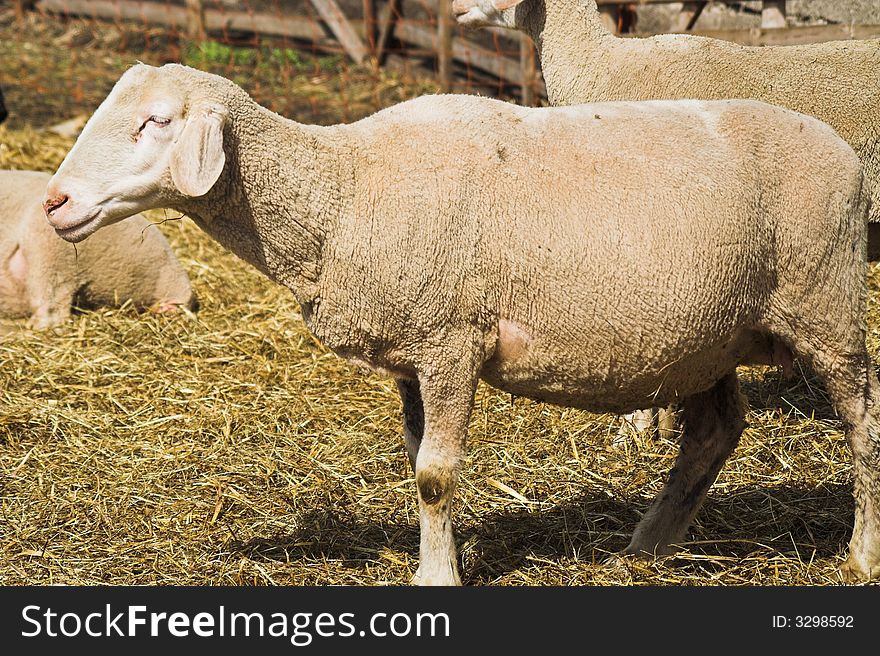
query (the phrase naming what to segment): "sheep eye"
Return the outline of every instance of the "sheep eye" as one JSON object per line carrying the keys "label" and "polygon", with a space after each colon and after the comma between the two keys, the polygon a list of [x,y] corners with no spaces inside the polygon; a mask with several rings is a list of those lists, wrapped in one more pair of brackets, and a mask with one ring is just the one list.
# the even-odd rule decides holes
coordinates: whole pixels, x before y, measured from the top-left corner
{"label": "sheep eye", "polygon": [[170,123],[170,119],[153,115],[145,120],[138,130],[138,135],[144,130],[148,123],[154,123],[160,126],[165,126]]}

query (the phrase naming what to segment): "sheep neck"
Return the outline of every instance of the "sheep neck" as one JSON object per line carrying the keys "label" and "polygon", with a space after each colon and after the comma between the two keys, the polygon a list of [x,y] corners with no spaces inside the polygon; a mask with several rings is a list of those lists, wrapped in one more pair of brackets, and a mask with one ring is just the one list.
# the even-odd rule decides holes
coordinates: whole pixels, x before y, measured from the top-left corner
{"label": "sheep neck", "polygon": [[191,201],[181,208],[208,234],[239,257],[257,268],[271,279],[291,289],[300,303],[308,302],[315,295],[322,266],[322,255],[325,236],[341,210],[345,159],[334,142],[331,129],[299,124],[276,115],[254,103],[246,111],[233,116],[226,146],[227,161],[224,173],[207,196]]}
{"label": "sheep neck", "polygon": [[586,88],[602,89],[606,82],[608,53],[620,40],[607,30],[594,0],[536,0],[531,3],[523,3],[522,14],[517,13],[516,21],[533,40],[536,45],[548,91],[549,101],[554,105],[572,104],[583,100],[570,97],[572,91],[569,87],[572,74],[576,72],[580,84]]}

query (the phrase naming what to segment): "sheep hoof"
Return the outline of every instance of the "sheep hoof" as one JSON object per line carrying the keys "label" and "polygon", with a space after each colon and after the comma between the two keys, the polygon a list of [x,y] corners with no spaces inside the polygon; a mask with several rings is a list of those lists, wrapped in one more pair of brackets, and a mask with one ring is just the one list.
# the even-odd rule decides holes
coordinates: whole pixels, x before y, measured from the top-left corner
{"label": "sheep hoof", "polygon": [[668,542],[667,538],[655,538],[653,539],[642,537],[637,542],[633,541],[624,549],[623,553],[628,556],[644,561],[658,560],[671,556],[673,556],[683,550],[680,545]]}
{"label": "sheep hoof", "polygon": [[65,320],[56,316],[40,315],[34,315],[26,321],[25,327],[30,330],[39,332],[48,330],[60,326]]}
{"label": "sheep hoof", "polygon": [[412,578],[411,585],[418,586],[461,586],[462,584],[457,572],[453,571],[446,573],[435,573],[432,575],[426,575],[422,573],[421,564]]}
{"label": "sheep hoof", "polygon": [[867,569],[850,555],[844,563],[840,567],[838,573],[842,581],[847,584],[852,584],[863,583],[875,579],[880,578],[880,566],[871,567]]}
{"label": "sheep hoof", "polygon": [[601,565],[611,571],[624,573],[628,573],[630,572],[633,559],[633,555],[622,552],[609,555],[601,561]]}
{"label": "sheep hoof", "polygon": [[161,314],[181,312],[183,308],[183,304],[179,303],[171,302],[164,302],[157,305],[154,312]]}

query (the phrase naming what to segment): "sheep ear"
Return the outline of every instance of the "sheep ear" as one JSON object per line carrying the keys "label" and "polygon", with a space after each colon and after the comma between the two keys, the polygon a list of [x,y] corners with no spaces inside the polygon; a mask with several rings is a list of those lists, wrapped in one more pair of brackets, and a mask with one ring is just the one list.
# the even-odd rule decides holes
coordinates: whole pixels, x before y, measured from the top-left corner
{"label": "sheep ear", "polygon": [[190,110],[184,128],[172,148],[170,163],[170,169],[172,180],[178,190],[186,196],[199,197],[207,193],[217,181],[225,165],[225,154],[223,146],[223,129],[228,116],[227,108],[213,102],[195,104]]}

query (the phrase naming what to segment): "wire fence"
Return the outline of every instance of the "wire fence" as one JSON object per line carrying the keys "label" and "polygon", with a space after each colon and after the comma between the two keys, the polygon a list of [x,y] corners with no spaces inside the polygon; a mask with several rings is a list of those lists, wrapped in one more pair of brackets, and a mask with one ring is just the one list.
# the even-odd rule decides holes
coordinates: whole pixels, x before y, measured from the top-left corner
{"label": "wire fence", "polygon": [[[13,122],[43,125],[66,114],[92,110],[122,71],[135,60],[157,64],[176,60],[224,75],[246,87],[258,101],[283,114],[317,123],[354,120],[392,103],[429,91],[478,93],[540,105],[546,96],[533,43],[525,36],[502,30],[465,30],[455,23],[451,0],[7,0],[0,4],[0,83],[5,91]],[[668,31],[697,31],[706,8],[721,5],[750,9],[760,22],[759,28],[715,30],[711,35],[751,44],[808,42],[833,38],[858,38],[870,32],[844,25],[786,29],[786,0],[755,2],[672,2],[668,0],[642,0],[633,4],[614,0],[596,0],[608,28],[621,34],[640,29],[639,12],[650,6],[668,8]]]}
{"label": "wire fence", "polygon": [[[394,102],[426,92],[446,91],[479,93],[536,104],[543,92],[532,42],[513,33],[473,32],[466,34],[454,23],[449,0],[263,0],[91,0],[45,0],[16,2],[0,15],[0,85],[6,93],[13,123],[43,125],[67,113],[92,110],[125,68],[138,59],[155,65],[176,60],[220,74],[242,84],[258,101],[283,114],[318,123],[354,120]],[[194,5],[198,5],[198,18],[193,18]],[[523,69],[532,76],[526,84]],[[437,28],[445,22],[447,31]]]}

